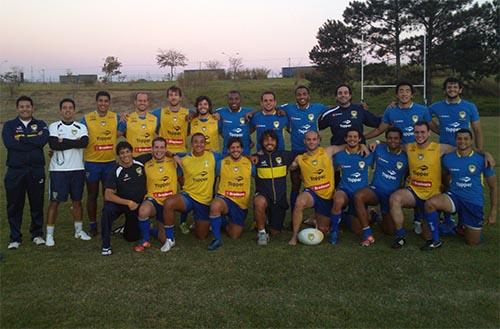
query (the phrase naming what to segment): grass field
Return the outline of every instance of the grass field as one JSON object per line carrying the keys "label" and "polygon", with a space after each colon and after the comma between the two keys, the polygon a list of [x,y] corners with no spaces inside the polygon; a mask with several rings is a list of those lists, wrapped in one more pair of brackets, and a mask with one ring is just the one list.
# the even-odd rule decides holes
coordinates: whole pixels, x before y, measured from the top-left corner
{"label": "grass field", "polygon": [[[446,237],[443,248],[431,253],[421,252],[418,248],[424,240],[410,233],[408,247],[400,251],[389,249],[391,237],[383,236],[379,228],[375,226],[376,242],[372,248],[359,248],[359,238],[348,232],[343,233],[341,243],[334,247],[326,243],[313,247],[301,245],[292,248],[286,244],[291,234],[287,230],[265,247],[258,247],[254,241],[255,233],[250,230],[252,210],[247,220],[248,226],[241,240],[232,241],[225,237],[225,246],[213,253],[206,252],[207,242],[176,232],[177,246],[167,254],[160,253],[156,242],[153,249],[141,254],[135,253],[131,245],[115,235],[112,239],[114,254],[108,258],[100,256],[100,239],[84,242],[72,238],[73,227],[68,204],[62,205],[56,228],[56,247],[37,247],[29,241],[29,212],[26,206],[23,226],[24,242],[18,251],[6,251],[9,231],[6,216],[5,197],[0,199],[0,290],[0,328],[43,328],[104,327],[108,328],[177,327],[309,327],[452,328],[498,328],[500,324],[500,223],[484,228],[485,242],[475,248],[467,247],[460,238]],[[40,110],[36,116],[50,122],[57,119],[56,102],[68,92],[42,89],[26,93],[34,96]],[[260,85],[244,82],[234,88],[241,89],[249,102],[264,89],[277,89],[279,98],[291,100],[294,81],[275,81],[276,85]],[[496,117],[483,117],[482,122],[485,132],[486,147],[499,162],[500,119]],[[229,81],[202,91],[221,102],[229,86]],[[126,90],[112,90],[113,100],[121,99],[119,109],[123,109],[134,89]],[[2,122],[15,115],[11,100],[4,100],[0,112]],[[79,91],[77,100],[90,105],[95,89]],[[162,100],[164,86],[149,89]],[[5,162],[5,148],[0,149],[0,161]],[[202,90],[190,90],[188,95],[198,95]],[[1,165],[0,176],[4,176],[5,168]]]}

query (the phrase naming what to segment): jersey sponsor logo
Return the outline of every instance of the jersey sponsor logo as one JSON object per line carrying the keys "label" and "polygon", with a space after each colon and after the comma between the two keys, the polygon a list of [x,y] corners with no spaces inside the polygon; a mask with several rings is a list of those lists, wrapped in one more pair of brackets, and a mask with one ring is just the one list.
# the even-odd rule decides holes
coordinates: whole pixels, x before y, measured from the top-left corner
{"label": "jersey sponsor logo", "polygon": [[267,162],[268,161],[265,160],[261,161],[261,166],[268,166]]}
{"label": "jersey sponsor logo", "polygon": [[382,177],[389,180],[396,180],[396,174],[397,174],[396,172],[391,170],[387,170],[387,172],[383,171],[382,173]]}
{"label": "jersey sponsor logo", "polygon": [[113,150],[114,148],[113,144],[107,144],[103,145],[95,145],[94,148],[95,151],[102,151]]}
{"label": "jersey sponsor logo", "polygon": [[460,111],[459,114],[460,119],[463,119],[461,120],[465,119],[466,115],[465,111]]}
{"label": "jersey sponsor logo", "polygon": [[194,176],[193,179],[194,182],[198,182],[199,183],[204,182],[208,180],[208,176],[207,178],[208,172],[206,171],[202,171]]}
{"label": "jersey sponsor logo", "polygon": [[345,120],[343,121],[338,125],[342,128],[349,128],[353,125],[351,125],[351,120]]}
{"label": "jersey sponsor logo", "polygon": [[242,131],[244,130],[240,128],[236,128],[232,129],[229,133],[229,136],[232,137],[243,137]]}
{"label": "jersey sponsor logo", "polygon": [[178,145],[182,145],[184,144],[184,140],[182,139],[178,139],[170,138],[168,139],[167,140],[167,144]]}
{"label": "jersey sponsor logo", "polygon": [[224,119],[223,122],[224,123],[232,124],[232,122],[233,121],[229,120]]}
{"label": "jersey sponsor logo", "polygon": [[476,166],[472,164],[468,166],[468,169],[470,173],[474,173],[476,170]]}
{"label": "jersey sponsor logo", "polygon": [[411,183],[414,186],[418,187],[431,188],[432,186],[432,181],[426,181],[416,180],[412,180]]}
{"label": "jersey sponsor logo", "polygon": [[331,186],[330,182],[326,182],[326,183],[318,185],[316,185],[309,187],[311,190],[316,191],[326,189],[330,187]]}
{"label": "jersey sponsor logo", "polygon": [[357,116],[358,112],[354,110],[352,111],[351,112],[351,118],[353,119],[357,119]]}
{"label": "jersey sponsor logo", "polygon": [[454,133],[460,129],[460,123],[456,122],[452,122],[454,123],[449,124],[449,126],[445,128],[445,131],[448,133]]}
{"label": "jersey sponsor logo", "polygon": [[362,178],[360,177],[362,176],[361,173],[356,172],[347,177],[347,181],[350,183],[357,183],[361,182]]}
{"label": "jersey sponsor logo", "polygon": [[173,191],[171,190],[167,191],[157,192],[153,192],[153,197],[156,198],[163,198],[173,195]]}
{"label": "jersey sponsor logo", "polygon": [[241,197],[245,197],[246,193],[245,191],[230,191],[226,190],[224,194],[228,197],[235,197],[239,198]]}
{"label": "jersey sponsor logo", "polygon": [[425,165],[421,165],[423,166],[420,166],[414,170],[413,169],[413,174],[418,177],[425,177],[429,176],[429,173],[426,171],[430,168],[429,167]]}
{"label": "jersey sponsor logo", "polygon": [[256,127],[259,128],[264,128],[267,127],[263,124],[257,124]]}
{"label": "jersey sponsor logo", "polygon": [[413,130],[414,130],[413,127],[410,126],[403,129],[403,135],[407,137],[409,136],[413,136],[414,135]]}
{"label": "jersey sponsor logo", "polygon": [[460,179],[456,182],[456,186],[460,188],[471,188],[472,186],[471,178],[467,176],[466,176],[459,178]]}
{"label": "jersey sponsor logo", "polygon": [[292,115],[291,120],[296,121],[300,121],[303,120],[299,117],[293,117]]}
{"label": "jersey sponsor logo", "polygon": [[312,125],[307,124],[302,126],[298,129],[299,133],[304,134],[305,134],[310,130],[311,126]]}
{"label": "jersey sponsor logo", "polygon": [[150,152],[152,148],[150,147],[137,147],[135,148],[134,149],[134,153],[139,153]]}

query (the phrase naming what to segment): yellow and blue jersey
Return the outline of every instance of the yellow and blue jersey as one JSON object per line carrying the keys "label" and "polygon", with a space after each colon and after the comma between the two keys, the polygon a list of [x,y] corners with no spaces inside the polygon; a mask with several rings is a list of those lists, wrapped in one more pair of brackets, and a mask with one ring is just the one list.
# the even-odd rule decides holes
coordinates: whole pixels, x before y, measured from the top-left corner
{"label": "yellow and blue jersey", "polygon": [[119,122],[118,127],[118,131],[122,132],[133,148],[133,156],[136,157],[142,154],[151,152],[152,146],[152,142],[159,127],[159,121],[157,117],[147,112],[144,116],[139,116],[138,112],[133,112],[129,117],[127,122]]}
{"label": "yellow and blue jersey", "polygon": [[115,160],[115,148],[117,141],[117,130],[119,119],[119,115],[111,111],[108,111],[105,116],[100,116],[96,110],[85,115],[81,121],[87,128],[88,132],[89,142],[84,152],[84,160],[90,162],[110,162]]}
{"label": "yellow and blue jersey", "polygon": [[213,189],[215,181],[216,171],[216,167],[218,156],[212,152],[205,151],[201,156],[195,156],[190,153],[188,154],[181,155],[181,162],[184,178],[184,182],[183,191],[187,193],[193,200],[208,206],[213,198]]}
{"label": "yellow and blue jersey", "polygon": [[409,166],[409,186],[421,200],[425,200],[429,199],[435,195],[441,193],[441,159],[440,144],[432,142],[424,148],[418,147],[417,143],[410,143],[406,148]]}
{"label": "yellow and blue jersey", "polygon": [[188,122],[186,121],[186,117],[189,113],[188,109],[182,107],[176,112],[171,111],[169,107],[154,109],[151,113],[158,118],[160,126],[158,135],[166,139],[167,143],[167,150],[173,153],[186,152],[186,147],[188,128]]}
{"label": "yellow and blue jersey", "polygon": [[314,192],[323,199],[327,200],[332,199],[335,185],[334,180],[334,173],[332,160],[323,147],[319,147],[311,154],[305,153],[297,156],[297,160],[302,176],[304,186]]}
{"label": "yellow and blue jersey", "polygon": [[247,157],[242,157],[236,162],[230,155],[220,161],[220,165],[217,166],[217,173],[220,178],[219,186],[217,193],[231,200],[235,203],[242,209],[247,209],[249,200],[251,196],[250,191],[252,176],[255,176],[255,168]]}
{"label": "yellow and blue jersey", "polygon": [[190,132],[192,136],[196,133],[200,133],[204,135],[206,144],[205,150],[209,151],[220,152],[219,133],[219,124],[218,120],[214,119],[212,115],[210,115],[205,119],[198,117],[193,118],[190,123]]}
{"label": "yellow and blue jersey", "polygon": [[176,163],[172,158],[166,157],[162,162],[155,159],[150,160],[144,164],[145,174],[146,172],[147,190],[146,197],[151,197],[161,205],[162,205],[166,198],[177,193],[177,177],[182,174],[177,167]]}

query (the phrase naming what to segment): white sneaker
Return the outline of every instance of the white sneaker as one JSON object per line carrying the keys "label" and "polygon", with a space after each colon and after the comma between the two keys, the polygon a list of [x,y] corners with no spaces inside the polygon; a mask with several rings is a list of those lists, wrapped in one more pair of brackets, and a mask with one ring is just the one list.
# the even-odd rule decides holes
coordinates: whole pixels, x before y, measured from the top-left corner
{"label": "white sneaker", "polygon": [[49,247],[51,247],[55,245],[55,241],[54,240],[53,235],[47,235],[46,238],[45,245]]}
{"label": "white sneaker", "polygon": [[421,235],[422,233],[422,223],[420,222],[414,222],[413,225],[414,231],[417,235]]}
{"label": "white sneaker", "polygon": [[76,239],[80,239],[86,241],[91,240],[91,238],[86,232],[82,230],[83,231],[75,232],[74,238],[75,237]]}
{"label": "white sneaker", "polygon": [[39,237],[35,237],[33,240],[33,243],[38,246],[39,245],[43,245],[45,244],[45,240],[42,237],[38,236]]}
{"label": "white sneaker", "polygon": [[265,232],[258,232],[257,237],[257,244],[261,246],[264,246],[268,244],[269,240],[269,235]]}
{"label": "white sneaker", "polygon": [[175,241],[168,239],[167,239],[165,243],[161,248],[161,252],[167,252],[171,250],[175,245]]}
{"label": "white sneaker", "polygon": [[20,242],[19,242],[13,241],[15,242],[10,242],[8,246],[9,251],[10,250],[14,250],[19,248],[20,246]]}

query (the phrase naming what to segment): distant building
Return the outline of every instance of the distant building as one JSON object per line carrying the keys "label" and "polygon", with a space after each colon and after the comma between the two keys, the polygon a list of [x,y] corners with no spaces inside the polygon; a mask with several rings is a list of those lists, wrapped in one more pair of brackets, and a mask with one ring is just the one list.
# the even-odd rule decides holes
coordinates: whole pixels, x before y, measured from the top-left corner
{"label": "distant building", "polygon": [[184,75],[184,77],[190,79],[194,79],[198,77],[210,78],[216,80],[221,80],[225,78],[225,73],[224,69],[197,69],[193,70],[185,70],[183,71]]}
{"label": "distant building", "polygon": [[285,78],[297,77],[298,78],[304,78],[306,73],[311,73],[316,70],[316,66],[297,66],[295,67],[282,67],[282,77]]}
{"label": "distant building", "polygon": [[93,84],[97,82],[98,80],[98,76],[94,74],[81,74],[79,75],[60,75],[59,77],[59,81],[60,83],[71,84]]}

